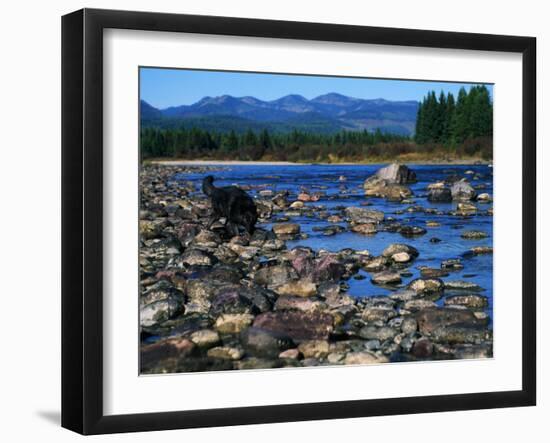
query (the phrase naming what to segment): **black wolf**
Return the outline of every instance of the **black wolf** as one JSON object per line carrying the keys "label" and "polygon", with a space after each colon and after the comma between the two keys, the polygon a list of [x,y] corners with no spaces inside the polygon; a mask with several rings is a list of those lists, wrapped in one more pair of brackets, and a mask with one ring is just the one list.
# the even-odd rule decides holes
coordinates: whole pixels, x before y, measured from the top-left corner
{"label": "black wolf", "polygon": [[230,235],[238,235],[239,231],[239,226],[243,226],[249,234],[253,234],[258,216],[256,206],[250,196],[245,191],[235,186],[219,187],[213,186],[214,176],[208,176],[203,179],[202,186],[202,191],[210,198],[213,210],[213,213],[208,225],[209,227],[217,220],[223,217],[226,219],[226,229]]}

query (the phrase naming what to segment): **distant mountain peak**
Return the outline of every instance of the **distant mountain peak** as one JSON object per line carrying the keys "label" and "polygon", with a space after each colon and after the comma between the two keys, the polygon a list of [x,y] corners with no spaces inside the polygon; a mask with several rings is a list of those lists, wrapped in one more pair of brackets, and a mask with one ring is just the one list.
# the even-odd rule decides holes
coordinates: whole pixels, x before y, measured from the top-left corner
{"label": "distant mountain peak", "polygon": [[294,102],[304,103],[308,103],[309,102],[306,98],[301,95],[297,94],[289,94],[287,95],[282,97],[278,99],[270,101],[273,103]]}
{"label": "distant mountain peak", "polygon": [[411,135],[414,131],[418,102],[414,101],[392,101],[381,98],[371,99],[359,99],[334,92],[330,92],[309,100],[298,94],[289,94],[271,101],[264,101],[252,96],[236,97],[226,94],[214,97],[206,96],[191,105],[182,105],[159,110],[142,100],[141,109],[142,122],[158,124],[161,118],[171,120],[164,125],[185,125],[186,119],[196,124],[212,128],[217,118],[224,130],[231,129],[240,130],[247,125],[254,128],[261,127],[271,128],[292,127],[309,128],[313,131],[358,130],[371,130],[380,129],[384,131]]}

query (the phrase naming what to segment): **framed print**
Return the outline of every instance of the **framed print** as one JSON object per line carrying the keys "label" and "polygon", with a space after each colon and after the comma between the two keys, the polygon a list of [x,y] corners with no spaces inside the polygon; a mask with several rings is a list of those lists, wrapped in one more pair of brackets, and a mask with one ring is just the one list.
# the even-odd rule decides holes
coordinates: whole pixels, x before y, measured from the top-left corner
{"label": "framed print", "polygon": [[62,426],[84,434],[93,434],[535,405],[536,397],[536,289],[535,38],[231,18],[84,9],[62,17],[62,159],[63,163]]}

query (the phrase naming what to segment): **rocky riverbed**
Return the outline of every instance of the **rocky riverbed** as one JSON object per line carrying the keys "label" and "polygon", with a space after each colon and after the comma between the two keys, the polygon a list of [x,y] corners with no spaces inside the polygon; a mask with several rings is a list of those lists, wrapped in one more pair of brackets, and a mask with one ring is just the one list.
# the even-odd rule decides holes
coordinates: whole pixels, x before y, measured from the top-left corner
{"label": "rocky riverbed", "polygon": [[[402,165],[390,165],[362,179],[358,185],[350,182],[346,175],[325,175],[321,181],[332,182],[331,193],[321,185],[283,186],[274,166],[263,184],[237,183],[254,197],[260,218],[255,233],[229,237],[221,221],[207,228],[211,209],[207,197],[200,192],[200,176],[223,173],[217,166],[144,165],[140,175],[140,321],[141,339],[140,360],[142,373],[156,373],[382,363],[406,361],[492,357],[492,294],[463,271],[471,260],[492,255],[489,230],[480,229],[475,220],[492,220],[492,197],[482,183],[493,178],[468,169],[459,175],[452,172],[419,188],[418,173]],[[431,249],[446,251],[447,236],[442,240],[434,233],[444,224],[462,249],[460,254],[450,254],[435,261]],[[320,237],[345,246],[339,249],[321,247]],[[376,254],[368,248],[379,238],[385,243]],[[361,294],[362,281],[368,282],[370,290]]]}

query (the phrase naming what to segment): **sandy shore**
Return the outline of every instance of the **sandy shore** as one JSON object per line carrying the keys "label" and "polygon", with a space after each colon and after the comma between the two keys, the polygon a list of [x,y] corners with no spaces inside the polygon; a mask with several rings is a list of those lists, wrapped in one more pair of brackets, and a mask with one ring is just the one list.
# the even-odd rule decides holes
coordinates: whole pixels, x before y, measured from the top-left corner
{"label": "sandy shore", "polygon": [[[303,165],[311,165],[311,164],[341,166],[375,164],[377,165],[391,163],[391,161],[361,162],[353,163],[341,162],[343,163],[303,163],[276,161],[250,161],[228,160],[182,160],[152,160],[148,162],[152,164],[180,166],[191,165],[207,166],[216,165],[253,165],[280,166]],[[483,162],[479,163],[479,160],[472,160],[468,159],[445,161],[407,161],[397,159],[395,162],[407,164],[415,164],[426,165],[430,164],[437,165],[459,165],[492,164],[492,162]]]}

